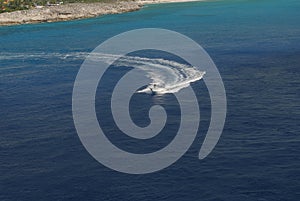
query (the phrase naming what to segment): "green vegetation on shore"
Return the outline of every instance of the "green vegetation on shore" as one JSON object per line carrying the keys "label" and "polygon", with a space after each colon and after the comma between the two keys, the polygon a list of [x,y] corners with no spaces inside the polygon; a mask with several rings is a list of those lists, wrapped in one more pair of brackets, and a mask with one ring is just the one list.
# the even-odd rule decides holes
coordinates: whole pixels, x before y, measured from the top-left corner
{"label": "green vegetation on shore", "polygon": [[19,10],[27,9],[33,6],[33,4],[32,0],[0,0],[0,13],[4,12],[8,12],[12,11]]}
{"label": "green vegetation on shore", "polygon": [[0,13],[7,12],[9,12],[19,10],[24,10],[38,6],[50,6],[62,4],[71,3],[85,3],[104,2],[113,2],[117,0],[0,0]]}

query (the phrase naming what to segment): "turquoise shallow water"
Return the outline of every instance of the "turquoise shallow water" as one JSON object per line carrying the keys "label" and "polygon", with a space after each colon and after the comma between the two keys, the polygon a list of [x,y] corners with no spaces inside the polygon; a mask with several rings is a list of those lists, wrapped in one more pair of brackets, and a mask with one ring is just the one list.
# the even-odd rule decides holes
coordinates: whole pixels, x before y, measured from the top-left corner
{"label": "turquoise shallow water", "polygon": [[[300,197],[300,157],[299,153],[300,87],[300,2],[295,0],[264,0],[260,1],[230,0],[220,1],[156,5],[147,6],[140,11],[89,19],[55,23],[4,27],[0,27],[0,159],[1,183],[0,200],[181,200],[225,200],[236,201],[277,200],[298,201]],[[203,162],[197,159],[199,149],[208,126],[210,114],[210,104],[207,90],[202,80],[192,85],[200,89],[197,94],[201,110],[201,126],[196,139],[189,151],[176,163],[162,171],[147,175],[127,175],[113,171],[96,162],[85,150],[79,140],[73,124],[71,106],[73,84],[77,73],[84,59],[82,55],[94,49],[98,44],[119,33],[133,29],[150,27],[170,29],[187,35],[205,48],[215,62],[222,76],[226,90],[228,102],[228,112],[224,131],[220,140],[214,151]],[[106,130],[116,133],[110,139],[125,150],[136,152],[148,152],[166,145],[172,138],[172,134],[177,127],[172,127],[162,136],[151,141],[141,142],[132,141],[119,134],[111,120],[106,102],[97,105],[97,112],[107,115],[103,123]],[[147,97],[141,100],[137,97],[132,100],[134,104],[132,118],[141,125],[147,124],[147,119],[140,118],[151,103]],[[170,124],[178,122],[179,111],[172,95],[162,97],[158,102],[167,107],[170,114]],[[126,72],[121,70],[111,72],[102,83],[106,83],[99,91],[98,98],[107,97],[115,82],[115,78]],[[169,59],[175,59],[167,55],[163,55]]]}

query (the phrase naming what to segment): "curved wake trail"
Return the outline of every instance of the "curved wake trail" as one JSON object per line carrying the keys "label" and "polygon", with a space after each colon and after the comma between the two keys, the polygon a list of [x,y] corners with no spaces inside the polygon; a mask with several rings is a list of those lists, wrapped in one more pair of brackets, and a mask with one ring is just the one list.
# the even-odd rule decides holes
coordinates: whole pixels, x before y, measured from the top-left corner
{"label": "curved wake trail", "polygon": [[[157,58],[146,58],[134,56],[123,56],[116,61],[113,65],[117,67],[130,67],[135,68],[141,70],[145,72],[147,77],[152,80],[147,87],[136,92],[141,93],[151,93],[155,92],[157,94],[175,93],[184,88],[188,87],[191,83],[202,79],[205,74],[205,71],[200,71],[194,67],[190,65],[180,63],[173,61]],[[115,59],[119,57],[118,55],[102,54],[96,54],[91,57],[93,57],[107,63],[112,63]]]}
{"label": "curved wake trail", "polygon": [[175,93],[184,88],[188,87],[191,83],[202,79],[205,74],[205,71],[200,71],[196,68],[190,65],[184,64],[174,61],[158,58],[148,58],[133,56],[124,56],[108,54],[93,53],[81,52],[73,52],[66,54],[54,52],[55,53],[46,53],[40,52],[42,53],[4,53],[0,54],[0,60],[16,60],[21,59],[23,60],[36,58],[34,59],[51,59],[55,58],[65,60],[69,59],[70,60],[84,59],[88,56],[92,59],[110,64],[114,61],[113,65],[117,67],[129,67],[138,69],[144,71],[146,75],[151,81],[147,87],[136,92],[140,93],[152,93],[153,91],[157,94]]}

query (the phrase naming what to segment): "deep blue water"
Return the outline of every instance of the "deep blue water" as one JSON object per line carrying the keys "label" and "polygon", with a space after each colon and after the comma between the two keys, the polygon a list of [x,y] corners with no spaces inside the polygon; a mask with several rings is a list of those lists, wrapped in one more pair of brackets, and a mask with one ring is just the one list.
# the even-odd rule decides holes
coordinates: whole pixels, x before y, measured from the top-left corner
{"label": "deep blue water", "polygon": [[[296,0],[265,0],[257,1],[237,0],[219,1],[156,5],[147,6],[140,11],[91,19],[45,24],[0,27],[0,160],[0,200],[131,200],[186,200],[267,201],[271,200],[300,201],[300,104],[300,2]],[[72,92],[74,80],[85,57],[75,55],[93,50],[97,45],[116,34],[133,29],[150,27],[170,29],[187,35],[205,48],[215,62],[223,79],[227,94],[228,108],[226,123],[221,139],[211,154],[203,160],[198,160],[198,153],[207,130],[210,116],[210,102],[207,90],[202,80],[191,85],[196,88],[201,110],[201,118],[200,129],[196,139],[187,153],[173,165],[161,171],[145,175],[128,175],[108,169],[93,159],[83,147],[77,135],[72,118]],[[144,117],[150,104],[156,101],[166,107],[170,118],[171,128],[152,141],[141,142],[131,141],[120,134],[110,137],[115,144],[126,150],[134,152],[147,152],[155,150],[172,140],[179,113],[177,103],[172,95],[166,95],[155,100],[149,96],[133,97],[132,118],[140,125],[147,125],[148,119]],[[119,133],[111,120],[107,98],[116,78],[126,72],[121,70],[109,73],[97,93],[97,100],[105,100],[100,104],[96,104],[97,112],[108,116],[103,121],[103,126],[112,133]]]}

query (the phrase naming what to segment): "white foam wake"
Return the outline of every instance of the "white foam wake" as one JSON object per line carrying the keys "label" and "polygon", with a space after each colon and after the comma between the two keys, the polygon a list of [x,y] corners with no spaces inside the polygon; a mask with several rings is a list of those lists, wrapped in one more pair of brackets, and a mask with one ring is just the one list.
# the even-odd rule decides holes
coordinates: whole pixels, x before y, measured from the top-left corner
{"label": "white foam wake", "polygon": [[71,60],[76,59],[84,60],[88,54],[91,60],[92,59],[98,60],[109,64],[119,58],[114,64],[115,66],[126,67],[130,67],[139,69],[145,72],[146,76],[151,79],[151,83],[149,83],[147,87],[137,92],[140,93],[152,93],[153,90],[156,94],[175,93],[184,88],[189,86],[193,82],[202,79],[205,73],[204,71],[200,71],[196,68],[190,65],[179,63],[179,62],[156,58],[146,58],[134,56],[125,56],[121,57],[117,55],[94,53],[89,54],[86,52],[72,52],[67,54],[61,53],[42,53],[0,53],[0,60],[16,60],[21,59],[23,60],[36,58],[51,59],[56,58],[65,60],[67,59]]}
{"label": "white foam wake", "polygon": [[[190,65],[184,64],[174,61],[164,59],[152,58],[146,58],[134,56],[123,56],[117,60],[114,64],[115,66],[136,68],[145,72],[146,76],[151,79],[152,83],[149,83],[147,87],[136,92],[141,93],[153,93],[158,94],[175,93],[184,88],[189,86],[193,82],[202,79],[205,74],[205,71],[200,71],[194,67]],[[120,56],[115,55],[103,54],[96,54],[92,56],[94,57],[108,63],[110,63]]]}

